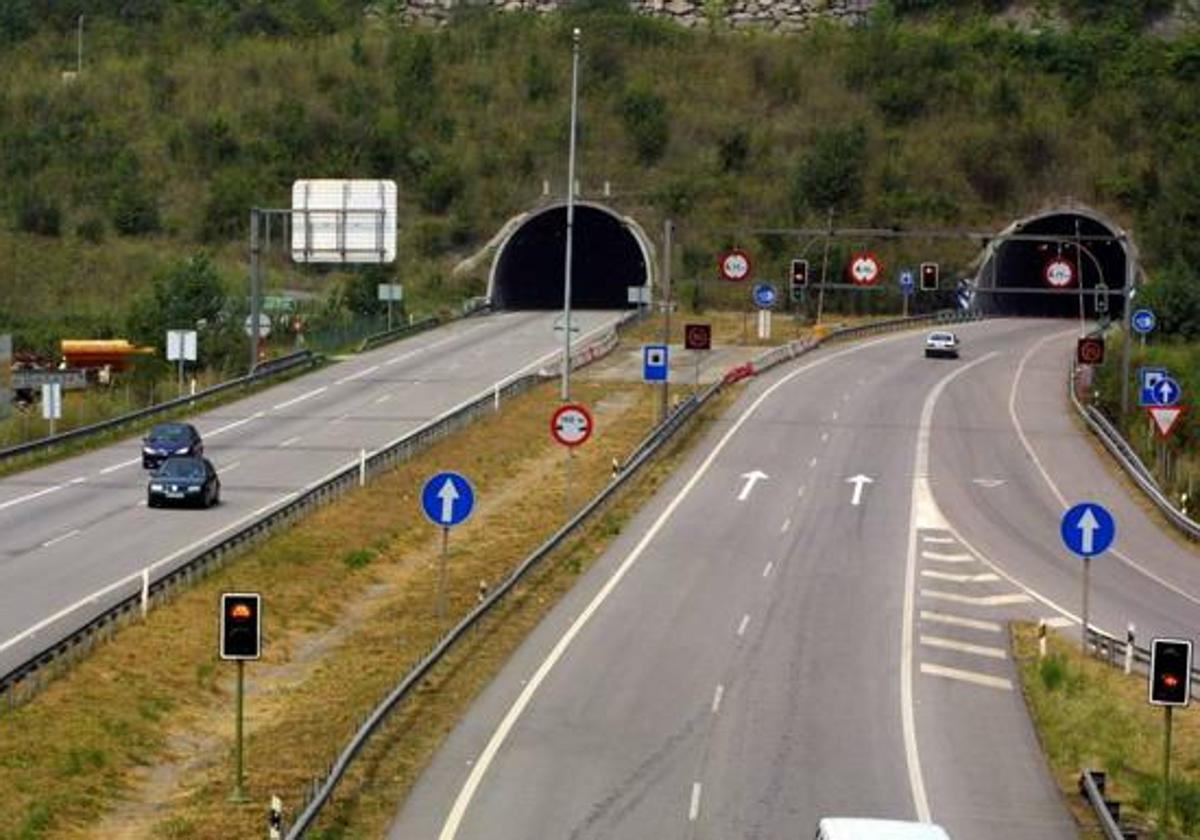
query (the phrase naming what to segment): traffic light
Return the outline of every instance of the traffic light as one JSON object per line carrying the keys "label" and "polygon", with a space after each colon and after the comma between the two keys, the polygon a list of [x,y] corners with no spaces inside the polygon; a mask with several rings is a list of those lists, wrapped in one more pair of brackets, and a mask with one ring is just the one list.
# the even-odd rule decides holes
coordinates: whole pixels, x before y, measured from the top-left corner
{"label": "traffic light", "polygon": [[1192,649],[1192,643],[1186,640],[1170,639],[1154,639],[1152,642],[1149,695],[1149,702],[1154,705],[1175,706],[1185,706],[1189,703]]}
{"label": "traffic light", "polygon": [[791,263],[791,298],[793,302],[800,302],[803,298],[804,290],[807,286],[808,282],[808,261],[803,259],[794,259]]}
{"label": "traffic light", "polygon": [[932,262],[923,262],[920,266],[920,289],[923,291],[937,291],[939,283],[939,267],[938,263]]}
{"label": "traffic light", "polygon": [[261,654],[261,596],[257,593],[222,593],[221,598],[220,639],[220,658],[227,660],[258,660]]}

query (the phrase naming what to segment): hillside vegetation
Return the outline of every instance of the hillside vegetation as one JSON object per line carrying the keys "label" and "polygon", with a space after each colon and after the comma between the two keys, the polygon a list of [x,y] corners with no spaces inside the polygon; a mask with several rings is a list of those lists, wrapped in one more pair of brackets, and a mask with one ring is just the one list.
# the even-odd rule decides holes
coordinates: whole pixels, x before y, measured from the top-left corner
{"label": "hillside vegetation", "polygon": [[[483,291],[483,274],[451,279],[450,266],[485,243],[511,214],[537,205],[546,179],[555,195],[564,192],[569,114],[571,28],[582,27],[580,176],[585,196],[598,197],[603,181],[613,186],[609,202],[656,232],[668,216],[679,224],[683,278],[711,277],[715,250],[734,243],[754,249],[763,272],[782,276],[797,244],[790,237],[749,234],[747,228],[825,225],[831,206],[840,225],[998,225],[1056,198],[1074,197],[1130,225],[1152,271],[1198,263],[1200,206],[1200,35],[1189,31],[1169,41],[1144,35],[1141,24],[1170,5],[1162,0],[1045,2],[1060,24],[1020,32],[988,15],[1008,4],[912,0],[881,5],[867,26],[853,30],[828,25],[796,36],[728,30],[714,13],[709,27],[691,31],[608,3],[585,3],[549,17],[465,9],[445,28],[402,25],[394,3],[306,0],[267,3],[236,0],[94,0],[85,4],[18,0],[0,5],[0,163],[0,328],[15,332],[18,349],[50,349],[58,337],[124,335],[161,344],[166,315],[156,318],[164,286],[206,253],[227,318],[209,319],[207,330],[235,327],[245,309],[248,208],[287,206],[293,179],[311,177],[393,177],[401,187],[400,257],[394,267],[346,276],[273,262],[269,285],[306,289],[318,295],[314,319],[336,320],[374,312],[373,283],[392,272],[406,285],[409,307],[430,307]],[[213,364],[243,364],[239,341],[201,341]],[[85,11],[82,73],[71,82],[62,75],[76,66],[76,22]],[[953,268],[974,254],[952,249],[934,256]]]}

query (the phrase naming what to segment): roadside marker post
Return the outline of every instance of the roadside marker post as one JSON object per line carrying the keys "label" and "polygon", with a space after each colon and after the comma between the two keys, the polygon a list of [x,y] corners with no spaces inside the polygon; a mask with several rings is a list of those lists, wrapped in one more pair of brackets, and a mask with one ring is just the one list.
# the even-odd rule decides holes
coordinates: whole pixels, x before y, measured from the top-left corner
{"label": "roadside marker post", "polygon": [[472,486],[463,475],[445,470],[433,476],[424,485],[421,496],[423,511],[432,523],[442,528],[442,544],[435,612],[440,625],[444,621],[449,529],[467,520],[473,511],[475,496]]}
{"label": "roadside marker post", "polygon": [[1081,649],[1086,655],[1087,643],[1090,558],[1108,550],[1114,539],[1116,531],[1115,521],[1110,512],[1095,502],[1084,502],[1075,505],[1065,512],[1060,523],[1060,533],[1065,545],[1069,550],[1083,559],[1081,629]]}

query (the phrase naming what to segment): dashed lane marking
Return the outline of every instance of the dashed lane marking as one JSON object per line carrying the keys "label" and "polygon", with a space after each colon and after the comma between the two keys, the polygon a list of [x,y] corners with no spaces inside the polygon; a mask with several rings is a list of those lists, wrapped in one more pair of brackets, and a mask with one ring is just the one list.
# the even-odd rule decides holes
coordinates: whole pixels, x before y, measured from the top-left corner
{"label": "dashed lane marking", "polygon": [[999,576],[990,572],[975,574],[959,574],[944,572],[933,570],[921,570],[920,574],[924,577],[939,580],[958,583],[977,583],[994,582],[1000,580]]}
{"label": "dashed lane marking", "polygon": [[47,548],[71,538],[81,533],[80,529],[73,529],[73,530],[59,536],[46,541],[41,544],[42,548]]}
{"label": "dashed lane marking", "polygon": [[377,371],[379,369],[379,365],[374,365],[363,370],[347,376],[340,379],[336,380],[335,384],[343,384],[347,382],[353,381]]}
{"label": "dashed lane marking", "polygon": [[1015,593],[986,596],[970,596],[935,590],[922,589],[920,593],[922,597],[938,600],[944,600],[952,602],[977,606],[998,606],[1029,603],[1033,601],[1032,597],[1023,593]]}
{"label": "dashed lane marking", "polygon": [[932,622],[996,633],[1000,633],[1003,629],[1000,623],[970,618],[931,611],[921,610],[920,614],[921,620]]}
{"label": "dashed lane marking", "polygon": [[287,447],[301,439],[301,436],[294,436],[283,441],[278,444],[279,447]]}
{"label": "dashed lane marking", "polygon": [[121,462],[99,470],[99,474],[108,474],[117,470],[140,462],[141,458],[136,458]]}
{"label": "dashed lane marking", "polygon": [[961,669],[947,667],[923,662],[920,666],[920,671],[924,674],[957,680],[981,686],[1004,690],[1013,691],[1011,680]]}
{"label": "dashed lane marking", "polygon": [[791,522],[790,518],[788,518],[782,523],[780,531],[782,534],[790,528]]}
{"label": "dashed lane marking", "polygon": [[281,410],[318,395],[328,390],[328,386],[321,386],[296,397],[273,406],[273,410]]}
{"label": "dashed lane marking", "polygon": [[700,800],[702,787],[700,782],[693,782],[689,807],[688,816],[689,821],[694,822],[697,818],[699,814]]}
{"label": "dashed lane marking", "polygon": [[748,625],[750,620],[750,616],[746,613],[742,618],[737,630],[737,634],[739,637],[744,635],[746,629]]}
{"label": "dashed lane marking", "polygon": [[724,688],[723,684],[717,684],[711,706],[711,711],[714,715],[717,713],[721,704],[724,692]]}
{"label": "dashed lane marking", "polygon": [[1007,653],[1004,649],[995,647],[972,644],[942,637],[921,635],[920,643],[925,646],[955,651],[997,659],[1007,659]]}
{"label": "dashed lane marking", "polygon": [[10,500],[6,502],[0,503],[0,510],[55,492],[62,489],[65,485],[57,485],[20,497]]}
{"label": "dashed lane marking", "polygon": [[765,578],[769,576],[773,568],[773,562],[769,561],[764,568],[762,573],[762,577]]}

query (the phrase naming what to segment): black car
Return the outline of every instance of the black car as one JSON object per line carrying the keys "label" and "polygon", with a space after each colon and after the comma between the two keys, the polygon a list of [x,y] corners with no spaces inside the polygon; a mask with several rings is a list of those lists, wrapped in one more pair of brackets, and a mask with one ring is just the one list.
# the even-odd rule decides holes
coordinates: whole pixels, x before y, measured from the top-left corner
{"label": "black car", "polygon": [[147,469],[156,469],[169,457],[176,455],[201,456],[204,451],[201,435],[196,428],[189,423],[172,422],[157,424],[142,441],[142,466]]}
{"label": "black car", "polygon": [[148,484],[147,506],[152,508],[164,505],[175,504],[209,507],[219,503],[220,491],[220,481],[214,466],[207,458],[195,456],[173,456],[166,459],[157,471],[152,474]]}

